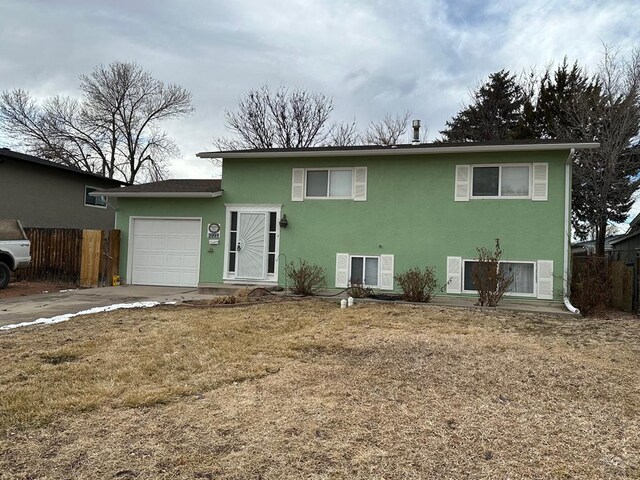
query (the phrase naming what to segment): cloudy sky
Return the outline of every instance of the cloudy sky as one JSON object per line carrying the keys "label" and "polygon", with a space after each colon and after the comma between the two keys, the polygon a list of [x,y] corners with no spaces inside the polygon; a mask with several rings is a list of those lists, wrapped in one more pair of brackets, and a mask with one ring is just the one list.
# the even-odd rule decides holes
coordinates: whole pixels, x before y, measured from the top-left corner
{"label": "cloudy sky", "polygon": [[637,0],[450,0],[325,1],[283,0],[0,0],[0,89],[24,88],[40,98],[56,94],[77,95],[78,77],[100,64],[118,60],[137,62],[163,81],[178,83],[192,92],[196,112],[189,118],[165,125],[183,153],[170,167],[173,178],[210,178],[218,173],[208,162],[194,158],[197,151],[213,150],[212,138],[225,134],[224,111],[232,108],[246,91],[266,83],[324,92],[334,98],[334,120],[355,121],[362,127],[388,113],[397,114],[408,109],[428,127],[428,140],[436,138],[445,121],[458,111],[468,97],[468,90],[490,73],[505,68],[518,73],[535,65],[540,69],[564,56],[595,69],[601,55],[603,42],[617,44],[623,50],[640,43],[640,7]]}

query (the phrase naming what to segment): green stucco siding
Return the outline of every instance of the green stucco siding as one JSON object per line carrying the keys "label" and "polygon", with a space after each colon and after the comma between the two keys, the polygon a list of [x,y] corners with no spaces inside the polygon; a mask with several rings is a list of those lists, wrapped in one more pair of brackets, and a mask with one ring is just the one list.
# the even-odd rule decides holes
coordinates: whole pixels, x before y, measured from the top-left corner
{"label": "green stucco siding", "polygon": [[[554,290],[561,291],[564,238],[564,167],[568,152],[545,152],[541,153],[477,154],[350,158],[227,160],[224,165],[223,183],[225,203],[282,203],[282,213],[287,215],[289,226],[281,231],[280,251],[288,260],[303,258],[326,267],[330,286],[334,281],[336,252],[370,255],[391,254],[395,255],[395,273],[400,272],[412,266],[434,265],[441,281],[445,283],[447,255],[474,259],[477,246],[493,247],[496,238],[500,238],[505,260],[554,260]],[[548,162],[549,189],[547,202],[509,199],[488,199],[454,202],[455,166],[460,164],[526,163]],[[341,167],[368,166],[367,202],[357,202],[350,200],[306,200],[302,202],[291,202],[291,173],[293,168]],[[283,268],[279,277],[283,280]]]}
{"label": "green stucco siding", "polygon": [[[128,215],[191,216],[203,217],[203,229],[209,221],[223,224],[222,242],[209,254],[204,231],[200,283],[222,282],[225,224],[225,204],[280,204],[290,224],[280,232],[280,253],[279,282],[284,285],[284,260],[304,259],[325,267],[329,286],[334,286],[336,253],[372,255],[394,254],[396,274],[412,266],[434,266],[442,284],[446,281],[446,256],[474,258],[478,246],[493,247],[496,238],[500,239],[506,261],[554,260],[554,290],[556,298],[560,298],[562,283],[564,236],[564,180],[567,151],[431,155],[409,155],[394,157],[365,157],[285,159],[225,159],[223,170],[223,194],[220,198],[204,200],[121,199],[117,225],[123,230],[123,244],[127,245]],[[548,162],[548,201],[509,199],[486,199],[454,202],[455,166],[460,164],[531,163]],[[292,168],[350,167],[367,166],[367,200],[363,202],[348,200],[317,200],[291,201]],[[126,253],[122,260],[126,272]]]}

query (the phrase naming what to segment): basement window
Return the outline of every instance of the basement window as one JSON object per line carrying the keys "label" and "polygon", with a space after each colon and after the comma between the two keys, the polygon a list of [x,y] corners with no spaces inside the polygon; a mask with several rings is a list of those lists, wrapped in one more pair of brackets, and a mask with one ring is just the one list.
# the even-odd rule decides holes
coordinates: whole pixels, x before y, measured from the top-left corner
{"label": "basement window", "polygon": [[[535,296],[535,262],[512,262],[500,261],[499,268],[509,276],[513,276],[514,280],[507,293],[512,295],[531,296]],[[463,279],[463,291],[466,293],[477,293],[477,288],[473,279],[473,267],[480,262],[472,260],[464,260]]]}
{"label": "basement window", "polygon": [[377,287],[379,284],[379,257],[359,256],[351,256],[350,261],[350,275],[349,277],[351,285],[361,285],[369,287]]}

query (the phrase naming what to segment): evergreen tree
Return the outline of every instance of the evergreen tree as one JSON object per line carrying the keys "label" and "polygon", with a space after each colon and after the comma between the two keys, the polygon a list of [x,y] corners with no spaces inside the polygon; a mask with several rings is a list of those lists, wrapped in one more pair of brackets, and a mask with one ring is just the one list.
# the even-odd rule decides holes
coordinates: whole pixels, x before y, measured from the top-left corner
{"label": "evergreen tree", "polygon": [[527,127],[525,122],[524,111],[531,108],[531,99],[527,91],[518,81],[515,75],[506,70],[501,71],[490,74],[487,82],[479,86],[472,94],[472,103],[461,111],[452,119],[446,122],[446,128],[441,133],[443,142],[475,142],[497,140],[505,141],[532,137],[531,129]]}

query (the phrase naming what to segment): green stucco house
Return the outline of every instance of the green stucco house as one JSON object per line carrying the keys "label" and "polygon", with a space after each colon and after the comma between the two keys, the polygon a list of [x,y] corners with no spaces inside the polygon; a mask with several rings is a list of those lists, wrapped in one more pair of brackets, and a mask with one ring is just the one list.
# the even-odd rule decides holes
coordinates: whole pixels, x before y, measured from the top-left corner
{"label": "green stucco house", "polygon": [[569,263],[571,160],[572,150],[597,148],[598,144],[552,141],[508,143],[433,144],[253,150],[199,153],[200,158],[223,158],[223,180],[176,180],[103,191],[96,194],[118,197],[117,226],[122,232],[121,277],[125,283],[203,287],[219,284],[285,285],[284,263],[300,258],[325,267],[330,287],[345,288],[351,281],[382,290],[398,290],[393,276],[412,266],[434,266],[449,295],[473,295],[471,271],[478,246],[492,247],[497,237],[502,242],[504,266],[516,275],[510,294],[524,298],[561,301],[566,293],[566,273]]}

